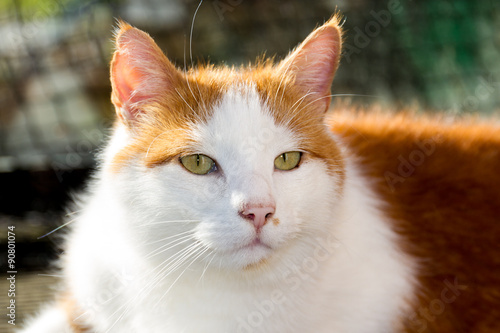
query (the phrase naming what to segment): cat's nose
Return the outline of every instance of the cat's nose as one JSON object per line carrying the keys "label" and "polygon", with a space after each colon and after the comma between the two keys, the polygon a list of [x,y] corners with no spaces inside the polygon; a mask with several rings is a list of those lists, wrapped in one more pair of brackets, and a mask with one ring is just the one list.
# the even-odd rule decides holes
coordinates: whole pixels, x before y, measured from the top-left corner
{"label": "cat's nose", "polygon": [[249,205],[245,205],[244,209],[240,211],[239,215],[248,220],[253,224],[257,231],[258,231],[267,223],[268,219],[272,217],[275,212],[275,204],[267,203],[269,204]]}

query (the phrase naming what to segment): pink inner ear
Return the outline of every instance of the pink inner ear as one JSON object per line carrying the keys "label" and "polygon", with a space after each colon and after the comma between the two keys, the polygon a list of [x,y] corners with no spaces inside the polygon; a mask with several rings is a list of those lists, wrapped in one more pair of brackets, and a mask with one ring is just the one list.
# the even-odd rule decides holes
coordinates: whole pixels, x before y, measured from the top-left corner
{"label": "pink inner ear", "polygon": [[166,90],[171,89],[175,78],[177,74],[175,66],[172,65],[150,36],[147,34],[122,22],[116,37],[116,50],[111,65],[111,80],[113,89],[112,96],[112,101],[115,106],[118,116],[128,124],[133,125],[132,120],[136,120],[139,110],[142,110],[141,106],[148,102],[153,102],[160,94]]}
{"label": "pink inner ear", "polygon": [[339,24],[338,17],[335,16],[324,25],[311,33],[298,48],[289,55],[280,65],[281,71],[293,73],[295,80],[295,85],[305,94],[310,94],[314,102],[311,106],[317,106],[318,110],[327,110],[330,102],[330,87],[339,62],[341,49],[341,31]]}
{"label": "pink inner ear", "polygon": [[336,28],[329,26],[324,26],[313,33],[304,43],[293,61],[296,72],[296,76],[297,84],[314,92],[322,94],[328,94],[338,64],[340,51],[340,36],[339,32]]}
{"label": "pink inner ear", "polygon": [[115,57],[113,69],[112,78],[117,95],[117,99],[115,101],[116,107],[122,107],[125,103],[131,99],[132,93],[136,90],[140,83],[142,79],[141,75],[138,70],[131,66],[129,60],[124,54],[117,53]]}

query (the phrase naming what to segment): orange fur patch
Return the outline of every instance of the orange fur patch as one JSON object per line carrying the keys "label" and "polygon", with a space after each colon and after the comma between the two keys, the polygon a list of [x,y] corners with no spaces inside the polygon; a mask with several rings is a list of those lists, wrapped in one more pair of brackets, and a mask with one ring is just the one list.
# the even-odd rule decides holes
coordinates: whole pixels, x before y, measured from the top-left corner
{"label": "orange fur patch", "polygon": [[183,79],[176,83],[175,90],[171,91],[166,90],[157,101],[141,105],[142,114],[134,129],[133,141],[113,158],[113,170],[117,171],[132,159],[137,158],[143,160],[143,164],[148,167],[153,167],[169,160],[182,153],[194,153],[189,150],[192,143],[190,136],[191,125],[207,120],[214,106],[219,100],[225,90],[225,86],[213,77],[217,75],[207,70],[202,70],[186,74]]}
{"label": "orange fur patch", "polygon": [[[284,61],[275,65],[271,61],[259,62],[254,66],[237,68],[202,66],[185,73],[176,70],[155,45],[151,47],[152,39],[137,30],[132,31],[143,44],[147,44],[150,51],[146,55],[156,68],[163,68],[168,74],[167,82],[171,84],[149,101],[141,99],[140,104],[134,104],[133,108],[140,108],[138,119],[133,125],[133,142],[119,152],[114,158],[111,170],[116,172],[133,159],[139,159],[148,167],[153,167],[167,161],[181,154],[196,153],[189,148],[194,145],[189,135],[192,124],[206,121],[217,103],[230,86],[244,85],[256,88],[261,98],[262,103],[267,105],[278,124],[285,125],[301,139],[301,148],[311,156],[326,162],[329,171],[344,177],[344,167],[339,150],[323,123],[324,110],[330,99],[329,87],[338,64],[341,40],[340,17],[337,13],[325,25],[318,29]],[[122,121],[120,108],[123,104],[120,96],[126,95],[131,86],[141,86],[137,81],[137,73],[130,73],[125,66],[121,65],[125,75],[119,81],[113,69],[119,65],[121,48],[126,48],[127,43],[120,43],[123,33],[129,33],[133,28],[123,22],[117,34],[117,49],[111,65],[111,74],[113,86],[112,100]],[[314,80],[316,71],[322,72],[323,67],[330,62],[328,73],[315,84],[322,90],[309,95],[304,84],[310,85]],[[332,49],[324,47],[321,52],[314,47],[315,43],[332,45]],[[307,62],[308,56],[321,58],[317,61]],[[128,49],[125,54],[130,57]]]}
{"label": "orange fur patch", "polygon": [[143,160],[146,166],[153,167],[169,160],[182,153],[195,153],[189,149],[193,144],[189,136],[190,124],[207,121],[213,110],[229,87],[241,85],[255,86],[263,103],[268,105],[277,123],[288,126],[299,137],[303,139],[299,148],[326,162],[330,171],[343,176],[343,164],[339,149],[323,124],[323,112],[317,110],[308,98],[301,100],[303,95],[293,83],[293,76],[277,74],[274,66],[270,61],[252,67],[239,69],[203,67],[186,74],[184,80],[179,81],[175,91],[165,91],[158,102],[142,105],[144,115],[137,125],[134,141],[117,154],[113,161],[114,166],[113,170],[117,171],[131,159],[136,158]]}
{"label": "orange fur patch", "polygon": [[221,71],[213,70],[210,66],[188,72],[179,71],[165,56],[149,35],[122,22],[116,34],[116,49],[111,64],[110,74],[112,86],[112,101],[115,106],[119,122],[127,127],[134,140],[114,157],[112,170],[116,172],[133,158],[143,159],[146,166],[151,167],[169,160],[183,151],[189,149],[189,128],[191,124],[206,120],[214,105],[226,88]]}
{"label": "orange fur patch", "polygon": [[275,226],[279,225],[280,221],[279,218],[273,218],[272,221]]}
{"label": "orange fur patch", "polygon": [[83,313],[76,303],[75,299],[68,293],[65,293],[59,298],[58,303],[60,307],[64,310],[67,315],[69,326],[70,324],[73,333],[91,333],[91,328],[78,322],[78,320],[82,315]]}
{"label": "orange fur patch", "polygon": [[393,228],[401,237],[401,248],[418,261],[418,302],[413,305],[413,312],[406,319],[406,332],[500,332],[500,302],[500,149],[500,125],[483,122],[469,118],[456,122],[451,122],[444,117],[434,118],[419,116],[410,113],[393,115],[369,110],[357,113],[351,108],[332,112],[328,123],[333,132],[339,134],[359,163],[370,184],[384,203],[381,208],[391,219]]}
{"label": "orange fur patch", "polygon": [[297,148],[304,150],[312,156],[325,162],[330,172],[339,175],[343,180],[344,174],[344,166],[342,156],[339,148],[324,125],[323,120],[324,114],[323,110],[318,110],[318,105],[315,104],[311,97],[305,96],[301,89],[294,84],[294,76],[286,73],[282,74],[275,71],[274,67],[268,66],[249,72],[252,82],[254,82],[263,102],[267,104],[277,123],[287,126],[301,141],[301,146]]}

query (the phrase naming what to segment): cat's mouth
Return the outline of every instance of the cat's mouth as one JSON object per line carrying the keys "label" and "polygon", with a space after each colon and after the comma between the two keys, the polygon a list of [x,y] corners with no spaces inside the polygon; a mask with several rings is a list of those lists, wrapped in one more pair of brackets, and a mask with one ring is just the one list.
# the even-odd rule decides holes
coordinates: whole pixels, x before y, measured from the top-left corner
{"label": "cat's mouth", "polygon": [[241,258],[245,258],[251,261],[260,260],[263,258],[268,256],[273,249],[272,247],[267,244],[257,235],[253,240],[243,245],[241,245],[223,252],[224,254]]}
{"label": "cat's mouth", "polygon": [[256,267],[265,262],[270,258],[275,250],[274,248],[258,235],[254,235],[254,237],[249,239],[245,242],[241,242],[230,247],[214,249],[214,251],[220,259],[221,264],[231,269],[244,269],[250,267]]}
{"label": "cat's mouth", "polygon": [[238,250],[242,250],[247,249],[251,250],[256,248],[259,247],[267,248],[267,249],[271,250],[271,247],[263,242],[260,238],[259,236],[256,236],[253,241],[237,249]]}
{"label": "cat's mouth", "polygon": [[251,242],[234,250],[233,254],[239,257],[243,256],[245,262],[243,265],[244,270],[246,271],[250,269],[261,267],[261,265],[267,262],[272,251],[272,247],[268,245],[261,240],[259,236],[256,236]]}

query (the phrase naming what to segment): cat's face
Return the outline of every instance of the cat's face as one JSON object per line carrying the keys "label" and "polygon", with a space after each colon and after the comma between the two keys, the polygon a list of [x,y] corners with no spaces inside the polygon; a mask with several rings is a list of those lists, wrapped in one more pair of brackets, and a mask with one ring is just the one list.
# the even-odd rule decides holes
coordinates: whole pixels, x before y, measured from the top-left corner
{"label": "cat's face", "polygon": [[[265,65],[239,70],[202,68],[189,73],[179,73],[163,56],[146,34],[123,24],[117,38],[117,50],[112,66],[113,100],[120,118],[108,155],[107,170],[113,174],[119,198],[128,212],[129,224],[147,259],[164,264],[167,271],[181,264],[199,263],[232,269],[255,267],[271,262],[280,253],[286,253],[314,240],[314,235],[321,235],[326,223],[334,223],[335,202],[342,192],[343,166],[339,150],[323,124],[322,119],[329,100],[329,86],[338,61],[339,33],[335,21],[318,33],[319,29],[306,42],[279,65]],[[321,47],[338,48],[321,53],[317,48]]]}

